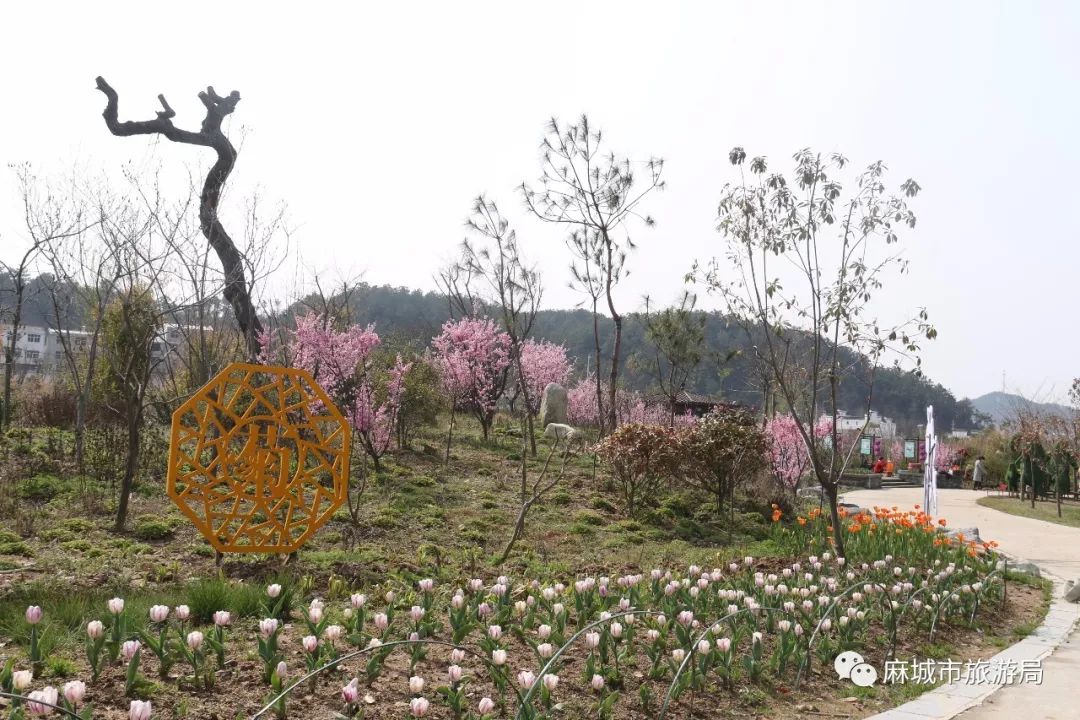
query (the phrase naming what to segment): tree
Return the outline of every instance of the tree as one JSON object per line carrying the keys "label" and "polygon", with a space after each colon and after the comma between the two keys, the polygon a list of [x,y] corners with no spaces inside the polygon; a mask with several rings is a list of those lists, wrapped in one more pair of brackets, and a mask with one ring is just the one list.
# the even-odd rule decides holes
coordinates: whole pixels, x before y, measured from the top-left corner
{"label": "tree", "polygon": [[[794,493],[797,489],[800,481],[811,467],[811,456],[806,443],[793,416],[788,413],[767,418],[764,427],[768,450],[768,458],[770,469],[779,489],[786,493]],[[827,419],[821,419],[814,427],[814,437],[823,438],[829,434],[831,425]]]}
{"label": "tree", "polygon": [[96,78],[97,87],[108,99],[103,115],[107,127],[114,136],[161,135],[174,142],[212,148],[218,157],[206,177],[200,197],[200,229],[222,264],[224,283],[223,296],[230,305],[246,345],[248,357],[255,362],[261,351],[259,339],[263,330],[253,303],[244,258],[220,221],[218,210],[223,189],[237,159],[237,151],[222,130],[223,119],[233,113],[241,95],[235,90],[226,97],[219,96],[212,86],[197,95],[207,110],[199,132],[183,130],[174,126],[172,119],[176,115],[162,94],[158,98],[163,109],[154,120],[120,122],[118,118],[118,94],[101,76]]}
{"label": "tree", "polygon": [[649,301],[647,297],[644,318],[647,339],[653,346],[653,357],[650,363],[658,388],[668,402],[669,426],[674,426],[678,398],[686,391],[687,385],[703,358],[706,316],[702,313],[695,313],[696,297],[685,291],[679,305],[656,312],[650,312]]}
{"label": "tree", "polygon": [[510,360],[510,340],[507,334],[499,330],[491,319],[466,318],[445,323],[441,332],[432,342],[434,361],[451,404],[451,415],[447,441],[446,459],[448,463],[456,411],[463,408],[473,413],[481,424],[484,440],[488,439],[497,401],[503,392]]}
{"label": "tree", "polygon": [[26,290],[33,264],[43,247],[47,244],[82,232],[84,222],[82,208],[77,202],[56,202],[50,189],[46,187],[44,201],[40,196],[38,184],[28,165],[20,165],[16,169],[22,196],[25,223],[30,239],[30,244],[14,266],[0,262],[0,267],[5,273],[10,284],[11,302],[0,304],[0,309],[9,308],[9,328],[4,345],[3,399],[0,408],[0,431],[10,426],[12,410],[11,392],[16,356],[16,345],[22,323]]}
{"label": "tree", "polygon": [[689,475],[693,482],[715,499],[717,515],[721,514],[725,497],[734,509],[735,488],[740,482],[752,477],[765,467],[768,445],[759,423],[752,413],[742,408],[721,406],[713,410],[687,431],[683,437]]}
{"label": "tree", "polygon": [[542,297],[542,285],[539,273],[522,258],[516,234],[495,204],[481,195],[475,201],[465,226],[478,237],[478,241],[463,240],[460,260],[442,272],[441,276],[447,296],[453,298],[452,305],[462,312],[476,312],[479,307],[495,312],[509,341],[509,361],[516,374],[517,395],[523,397],[526,410],[523,416],[523,441],[536,456],[536,448],[530,387],[526,379],[522,356],[524,346],[529,340]]}
{"label": "tree", "polygon": [[530,339],[524,343],[521,349],[521,375],[528,390],[524,395],[528,404],[527,412],[534,416],[538,414],[544,389],[548,384],[555,383],[561,385],[565,384],[571,369],[565,346],[543,340],[539,341]]}
{"label": "tree", "polygon": [[920,339],[937,336],[923,309],[913,318],[889,326],[872,317],[873,299],[895,269],[904,272],[908,266],[895,248],[902,228],[914,228],[915,216],[906,202],[921,190],[910,178],[900,185],[899,194],[889,193],[884,185],[885,165],[877,161],[855,176],[855,188],[845,197],[841,179],[848,160],[837,153],[826,157],[805,149],[795,154],[792,178],[768,171],[765,158],[753,157],[745,174],[746,151],[735,147],[728,158],[740,174],[739,182],[726,184],[719,203],[718,229],[725,241],[727,264],[715,258],[703,272],[696,265],[689,276],[703,278],[710,290],[723,296],[730,314],[761,339],[754,352],[769,371],[774,388],[793,417],[810,454],[812,471],[828,498],[837,553],[844,554],[843,537],[837,502],[839,483],[847,459],[814,434],[814,427],[823,410],[831,414],[831,437],[837,438],[841,377],[862,374],[867,386],[864,413],[868,416],[873,394],[873,379],[883,355],[895,352],[898,360],[915,357]]}
{"label": "tree", "polygon": [[521,188],[527,207],[542,221],[567,225],[572,229],[567,242],[576,259],[571,267],[574,284],[592,299],[598,376],[602,374],[599,368],[600,349],[597,303],[602,291],[615,330],[610,360],[606,424],[609,430],[616,426],[615,398],[621,365],[623,318],[615,307],[614,289],[624,275],[626,255],[634,246],[627,228],[631,220],[640,219],[648,226],[654,225],[653,219],[640,213],[640,204],[650,192],[665,187],[662,180],[663,160],[652,158],[644,163],[646,179],[636,188],[638,178],[631,160],[602,152],[602,133],[591,128],[587,117],[583,115],[577,124],[562,126],[553,118],[543,141],[542,170],[538,190],[523,182]]}

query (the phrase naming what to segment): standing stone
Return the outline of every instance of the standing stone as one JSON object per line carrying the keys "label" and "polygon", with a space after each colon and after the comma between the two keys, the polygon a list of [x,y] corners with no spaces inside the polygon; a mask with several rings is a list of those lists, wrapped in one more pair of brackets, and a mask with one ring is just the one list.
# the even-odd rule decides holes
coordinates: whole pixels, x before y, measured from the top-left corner
{"label": "standing stone", "polygon": [[566,388],[556,383],[549,383],[544,389],[540,407],[539,426],[546,428],[549,423],[566,424],[567,420],[568,397]]}

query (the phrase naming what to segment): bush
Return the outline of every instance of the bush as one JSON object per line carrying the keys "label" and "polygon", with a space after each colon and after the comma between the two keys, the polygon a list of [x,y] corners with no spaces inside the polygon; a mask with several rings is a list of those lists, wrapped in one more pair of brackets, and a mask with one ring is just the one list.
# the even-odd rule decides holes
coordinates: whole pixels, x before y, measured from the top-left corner
{"label": "bush", "polygon": [[598,444],[596,448],[597,455],[611,466],[616,481],[621,487],[626,514],[633,517],[640,508],[653,500],[659,491],[678,470],[683,449],[680,435],[670,428],[654,425],[628,424],[622,426]]}
{"label": "bush", "polygon": [[134,535],[141,540],[162,540],[173,536],[174,532],[174,524],[172,520],[151,515],[142,515],[135,520]]}
{"label": "bush", "polygon": [[721,511],[725,499],[733,503],[735,487],[741,484],[745,484],[764,469],[768,450],[767,441],[758,420],[748,411],[734,407],[720,407],[706,415],[701,421],[684,431],[683,444],[686,450],[685,468],[691,481],[715,499],[717,514]]}
{"label": "bush", "polygon": [[40,474],[24,480],[19,484],[18,493],[21,499],[42,502],[48,502],[60,494],[63,489],[62,482],[56,476],[47,474]]}

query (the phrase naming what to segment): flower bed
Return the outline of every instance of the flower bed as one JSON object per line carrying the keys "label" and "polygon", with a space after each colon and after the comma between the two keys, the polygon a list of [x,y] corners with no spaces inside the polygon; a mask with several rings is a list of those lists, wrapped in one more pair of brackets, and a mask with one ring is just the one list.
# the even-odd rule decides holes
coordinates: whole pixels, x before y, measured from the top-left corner
{"label": "flower bed", "polygon": [[[87,623],[86,690],[72,684],[56,689],[55,702],[81,712],[83,702],[94,702],[97,718],[128,717],[130,702],[150,699],[155,717],[175,717],[180,702],[197,717],[251,715],[266,705],[265,717],[465,718],[646,717],[720,717],[726,705],[763,691],[801,692],[832,674],[832,659],[843,649],[881,649],[887,659],[901,641],[932,638],[947,627],[965,626],[1002,598],[1003,579],[991,544],[949,539],[939,532],[940,523],[918,511],[877,510],[844,519],[847,558],[837,557],[826,542],[826,519],[814,510],[789,525],[774,523],[773,540],[789,559],[749,557],[714,568],[658,569],[611,578],[591,576],[566,581],[502,577],[455,584],[424,580],[411,587],[389,585],[333,603],[315,599],[299,613],[290,610],[294,588],[268,587],[262,621],[241,623],[222,610],[206,628],[194,627],[188,608],[155,606],[146,618],[133,616],[118,597]],[[26,658],[10,662],[0,681],[6,691],[46,693],[35,701],[54,697],[21,670],[42,663],[34,642]],[[33,630],[50,608],[27,610],[28,627]],[[137,705],[130,716],[145,720],[146,705]]]}

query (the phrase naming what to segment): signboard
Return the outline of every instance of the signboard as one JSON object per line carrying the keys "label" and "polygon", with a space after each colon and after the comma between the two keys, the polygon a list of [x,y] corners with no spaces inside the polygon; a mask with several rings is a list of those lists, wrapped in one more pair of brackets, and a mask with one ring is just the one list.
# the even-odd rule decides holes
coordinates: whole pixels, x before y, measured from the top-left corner
{"label": "signboard", "polygon": [[860,439],[860,454],[865,455],[870,455],[872,452],[872,438],[869,436],[862,436]]}
{"label": "signboard", "polygon": [[904,458],[909,460],[913,460],[916,456],[916,441],[912,440],[906,440],[904,444]]}

